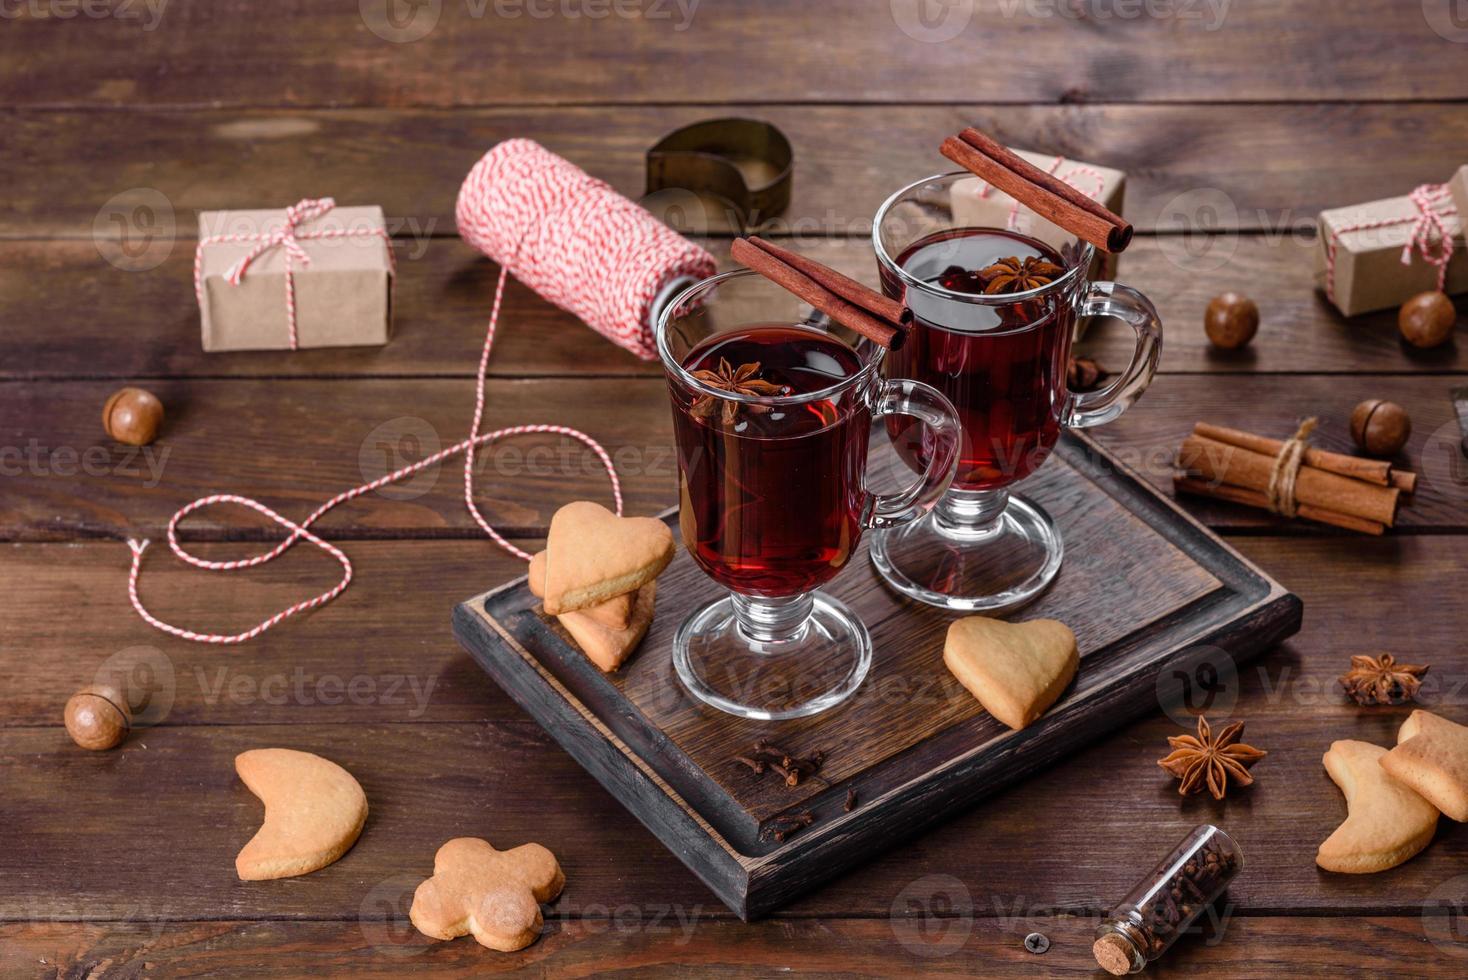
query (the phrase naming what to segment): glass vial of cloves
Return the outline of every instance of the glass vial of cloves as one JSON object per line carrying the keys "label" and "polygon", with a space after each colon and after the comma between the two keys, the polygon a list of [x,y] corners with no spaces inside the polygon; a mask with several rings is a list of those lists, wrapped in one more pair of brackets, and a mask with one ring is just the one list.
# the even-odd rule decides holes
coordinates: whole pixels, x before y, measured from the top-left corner
{"label": "glass vial of cloves", "polygon": [[1224,891],[1243,866],[1243,856],[1235,841],[1215,825],[1204,824],[1197,827],[1109,913],[1097,929],[1093,952],[1099,965],[1115,976],[1139,972],[1163,954]]}

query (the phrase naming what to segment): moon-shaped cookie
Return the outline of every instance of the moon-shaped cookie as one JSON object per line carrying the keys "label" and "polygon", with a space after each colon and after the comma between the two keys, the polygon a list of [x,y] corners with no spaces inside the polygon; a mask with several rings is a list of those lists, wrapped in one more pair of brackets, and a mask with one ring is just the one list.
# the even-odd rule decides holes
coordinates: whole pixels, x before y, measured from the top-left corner
{"label": "moon-shaped cookie", "polygon": [[288,749],[274,748],[245,751],[235,758],[237,775],[265,806],[265,818],[259,830],[236,857],[236,870],[241,880],[261,880],[302,875],[325,867],[340,858],[358,838],[368,813],[366,796],[353,776],[339,765],[314,754]]}
{"label": "moon-shaped cookie", "polygon": [[1320,845],[1316,863],[1325,870],[1346,873],[1373,873],[1399,865],[1420,852],[1432,839],[1439,811],[1410,788],[1392,778],[1379,764],[1387,749],[1354,739],[1335,741],[1322,759],[1328,773],[1345,795],[1348,812],[1346,820]]}

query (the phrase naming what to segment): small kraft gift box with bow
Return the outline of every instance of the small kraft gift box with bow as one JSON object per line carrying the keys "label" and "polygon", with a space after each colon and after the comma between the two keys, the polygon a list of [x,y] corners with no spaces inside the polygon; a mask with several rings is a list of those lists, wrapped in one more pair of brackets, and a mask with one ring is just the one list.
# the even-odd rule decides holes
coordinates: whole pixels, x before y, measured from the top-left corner
{"label": "small kraft gift box with bow", "polygon": [[195,262],[195,287],[201,314],[202,345],[205,352],[381,345],[389,340],[394,266],[391,244],[381,207],[337,207],[331,198],[303,200],[286,209],[202,212]]}

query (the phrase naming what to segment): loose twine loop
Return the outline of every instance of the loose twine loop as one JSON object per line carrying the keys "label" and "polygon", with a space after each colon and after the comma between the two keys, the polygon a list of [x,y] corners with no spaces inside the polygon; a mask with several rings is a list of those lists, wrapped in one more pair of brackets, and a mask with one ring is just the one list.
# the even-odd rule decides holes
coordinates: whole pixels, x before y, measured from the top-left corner
{"label": "loose twine loop", "polygon": [[[473,169],[460,190],[455,216],[462,236],[501,265],[476,377],[475,406],[469,437],[435,454],[331,498],[299,524],[258,501],[238,494],[214,494],[197,499],[172,515],[166,532],[170,549],[182,562],[208,571],[230,571],[266,564],[304,539],[339,562],[343,576],[334,587],[283,610],[235,635],[202,632],[168,624],[147,611],[138,593],[142,559],[150,541],[129,539],[132,560],[128,586],[130,602],[141,618],[157,629],[188,641],[226,645],[243,643],[299,613],[325,605],[346,590],[353,578],[353,564],[342,550],[309,530],[318,519],[340,504],[400,480],[460,453],[464,453],[463,500],[474,521],[498,546],[526,561],[533,557],[504,538],[484,519],[473,498],[475,449],[500,439],[537,432],[578,439],[596,454],[608,476],[617,514],[624,512],[621,484],[611,457],[596,439],[574,428],[549,424],[519,425],[481,434],[488,367],[508,276],[512,274],[550,300],[582,317],[594,329],[643,357],[656,356],[650,345],[649,308],[661,285],[682,274],[705,278],[716,269],[713,256],[661,224],[656,218],[563,159],[528,140],[508,140],[491,149]],[[218,503],[252,508],[291,533],[267,552],[240,560],[210,561],[188,552],[178,540],[178,523],[190,514]],[[290,232],[257,244],[249,260],[274,247],[295,248],[297,220],[286,223]],[[331,203],[304,201],[290,212],[304,221],[305,206]],[[247,260],[236,272],[246,274]]]}
{"label": "loose twine loop", "polygon": [[1295,493],[1296,481],[1306,453],[1309,447],[1309,439],[1318,424],[1317,417],[1309,417],[1301,423],[1292,437],[1284,443],[1275,458],[1267,488],[1267,504],[1270,511],[1288,518],[1296,517],[1298,505]]}

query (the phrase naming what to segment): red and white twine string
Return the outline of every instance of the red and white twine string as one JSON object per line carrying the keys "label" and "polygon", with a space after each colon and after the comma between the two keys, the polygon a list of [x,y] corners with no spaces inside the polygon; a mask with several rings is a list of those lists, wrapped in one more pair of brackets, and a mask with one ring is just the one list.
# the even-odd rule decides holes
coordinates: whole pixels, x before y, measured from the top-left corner
{"label": "red and white twine string", "polygon": [[[622,514],[623,502],[619,478],[608,452],[588,434],[566,426],[543,424],[521,425],[479,434],[484,404],[488,360],[493,342],[508,270],[502,268],[476,381],[476,411],[470,437],[426,458],[333,497],[298,524],[252,498],[234,494],[214,494],[197,499],[172,515],[167,531],[169,547],[181,561],[209,571],[229,571],[258,566],[274,560],[303,538],[333,557],[342,566],[343,576],[335,586],[312,598],[294,604],[240,633],[224,634],[201,632],[165,623],[147,610],[138,594],[142,557],[150,541],[128,540],[133,555],[128,587],[131,603],[142,619],[159,630],[189,641],[226,645],[246,642],[292,616],[326,604],[346,590],[353,577],[353,564],[342,550],[308,530],[314,522],[340,504],[400,480],[459,453],[465,453],[464,500],[475,521],[497,545],[528,562],[531,555],[507,541],[483,518],[474,502],[473,452],[476,447],[504,438],[533,433],[547,433],[571,437],[584,443],[595,453],[608,473],[617,514]],[[180,520],[207,506],[231,503],[251,508],[291,532],[271,550],[249,558],[229,561],[208,561],[187,551],[178,540],[177,529]]]}
{"label": "red and white twine string", "polygon": [[[1105,187],[1105,180],[1100,171],[1086,164],[1071,162],[1071,169],[1059,179],[1097,201]],[[1017,199],[1012,203],[1006,225],[1012,231],[1017,225],[1021,205]],[[1045,172],[1057,177],[1056,172],[1062,164],[1066,162],[1064,157],[1057,155]],[[1088,191],[1078,185],[1076,181],[1076,177],[1089,177],[1095,182],[1092,190]],[[986,182],[978,195],[982,198],[987,198],[996,190],[992,184]]]}
{"label": "red and white twine string", "polygon": [[[333,588],[286,608],[242,633],[226,634],[200,632],[165,623],[147,610],[138,594],[142,557],[150,542],[129,539],[132,558],[128,589],[131,603],[141,617],[157,629],[186,640],[214,644],[242,644],[294,615],[329,603],[349,587],[354,570],[346,553],[309,530],[318,519],[340,504],[400,480],[461,452],[465,454],[464,501],[476,524],[499,546],[528,562],[532,555],[510,543],[487,522],[474,501],[474,452],[480,446],[515,435],[546,433],[578,439],[595,453],[608,473],[617,515],[624,511],[620,481],[610,455],[593,437],[571,427],[546,424],[520,425],[480,434],[485,404],[486,376],[508,276],[512,274],[538,290],[560,284],[548,298],[579,315],[600,332],[640,354],[651,341],[649,308],[661,285],[677,275],[708,276],[714,269],[714,259],[604,184],[528,140],[511,140],[494,147],[475,167],[461,189],[457,211],[460,234],[502,265],[476,376],[475,411],[469,437],[422,460],[333,497],[299,524],[252,498],[218,493],[195,500],[173,515],[167,529],[169,547],[181,561],[208,571],[233,571],[271,562],[303,538],[333,557],[342,566],[342,578]],[[267,552],[245,559],[212,562],[192,554],[179,543],[177,529],[181,519],[205,507],[226,502],[254,509],[291,533]],[[582,295],[564,284],[579,282],[597,296]],[[269,247],[293,248],[285,235]],[[587,241],[562,234],[569,227]],[[257,245],[244,264],[264,250]],[[229,235],[209,241],[240,241]],[[555,234],[546,225],[561,226]]]}
{"label": "red and white twine string", "polygon": [[239,286],[250,264],[264,253],[276,247],[282,250],[285,266],[283,274],[289,346],[292,351],[298,349],[297,311],[294,278],[294,263],[310,265],[311,257],[299,242],[303,240],[337,239],[363,236],[378,237],[383,240],[389,266],[393,267],[394,260],[390,237],[384,228],[329,228],[302,230],[301,225],[322,217],[335,207],[334,198],[304,199],[286,209],[283,227],[268,232],[250,233],[225,233],[201,238],[196,249],[194,268],[194,283],[197,298],[202,307],[205,301],[202,274],[202,261],[205,248],[217,244],[253,243],[254,247],[226,271],[225,278],[232,286]]}
{"label": "red and white twine string", "polygon": [[1345,224],[1326,228],[1326,295],[1335,301],[1336,259],[1340,236],[1354,232],[1379,229],[1409,223],[1413,226],[1401,254],[1401,264],[1410,265],[1415,251],[1427,263],[1437,268],[1437,290],[1442,291],[1445,285],[1448,266],[1454,251],[1453,232],[1445,219],[1458,214],[1457,208],[1450,203],[1450,193],[1447,184],[1422,184],[1407,196],[1418,212],[1414,215]]}

